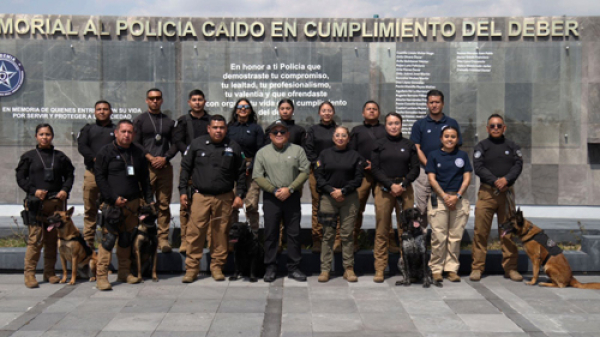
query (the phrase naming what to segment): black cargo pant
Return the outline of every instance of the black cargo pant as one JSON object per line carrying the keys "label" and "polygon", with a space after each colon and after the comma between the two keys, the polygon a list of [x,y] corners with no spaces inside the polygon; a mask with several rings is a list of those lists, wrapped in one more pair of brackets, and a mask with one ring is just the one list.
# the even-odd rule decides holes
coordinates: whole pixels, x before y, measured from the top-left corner
{"label": "black cargo pant", "polygon": [[287,268],[289,272],[297,269],[300,263],[301,257],[301,249],[299,237],[300,233],[301,208],[300,199],[300,193],[294,193],[289,198],[282,202],[271,193],[264,192],[263,197],[264,229],[265,239],[264,249],[265,251],[265,257],[264,261],[267,268],[272,267],[276,267],[277,259],[277,251],[280,233],[279,226],[282,219],[287,233],[287,243],[288,259]]}

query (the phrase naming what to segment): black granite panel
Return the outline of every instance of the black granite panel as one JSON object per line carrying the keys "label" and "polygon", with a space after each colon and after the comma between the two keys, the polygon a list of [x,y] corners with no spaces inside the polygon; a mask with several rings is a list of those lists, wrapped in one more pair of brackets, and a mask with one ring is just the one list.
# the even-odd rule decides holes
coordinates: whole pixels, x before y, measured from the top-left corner
{"label": "black granite panel", "polygon": [[552,164],[533,164],[532,167],[532,178],[531,176],[532,185],[531,185],[533,197],[535,204],[544,205],[558,204],[558,194],[559,190],[558,185],[558,176],[559,166]]}

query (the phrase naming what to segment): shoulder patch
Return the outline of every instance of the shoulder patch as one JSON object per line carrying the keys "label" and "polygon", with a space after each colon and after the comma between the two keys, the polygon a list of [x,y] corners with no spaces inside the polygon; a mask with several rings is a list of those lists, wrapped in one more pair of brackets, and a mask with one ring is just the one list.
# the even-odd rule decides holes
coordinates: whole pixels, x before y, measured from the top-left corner
{"label": "shoulder patch", "polygon": [[187,155],[188,151],[189,151],[190,145],[188,145],[184,153],[184,156]]}
{"label": "shoulder patch", "polygon": [[176,120],[174,126],[175,129],[178,125],[179,121],[180,120]]}
{"label": "shoulder patch", "polygon": [[316,166],[319,167],[321,166],[321,162],[318,160],[317,159]]}
{"label": "shoulder patch", "polygon": [[478,159],[479,158],[480,158],[482,154],[481,151],[475,151],[474,156],[474,158]]}
{"label": "shoulder patch", "polygon": [[455,165],[459,168],[460,168],[464,167],[465,163],[463,159],[461,158],[457,158],[455,161]]}
{"label": "shoulder patch", "polygon": [[522,157],[522,153],[521,150],[516,150],[516,155],[521,158]]}

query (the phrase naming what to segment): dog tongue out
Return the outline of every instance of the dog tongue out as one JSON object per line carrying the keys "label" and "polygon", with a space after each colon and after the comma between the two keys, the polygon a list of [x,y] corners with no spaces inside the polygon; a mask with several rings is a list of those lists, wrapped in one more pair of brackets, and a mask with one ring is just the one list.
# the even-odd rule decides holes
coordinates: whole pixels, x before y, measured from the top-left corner
{"label": "dog tongue out", "polygon": [[416,221],[414,221],[413,224],[414,228],[419,228],[420,227],[420,223]]}
{"label": "dog tongue out", "polygon": [[49,226],[48,224],[47,231],[50,232],[53,228],[54,230],[55,225],[54,224],[50,224]]}

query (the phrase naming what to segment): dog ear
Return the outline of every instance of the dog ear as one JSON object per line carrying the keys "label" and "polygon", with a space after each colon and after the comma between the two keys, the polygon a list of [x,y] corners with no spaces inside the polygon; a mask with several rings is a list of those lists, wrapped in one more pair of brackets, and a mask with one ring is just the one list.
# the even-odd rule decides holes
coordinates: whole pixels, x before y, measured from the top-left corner
{"label": "dog ear", "polygon": [[74,207],[72,207],[67,211],[66,215],[69,217],[71,217],[73,215],[74,211]]}
{"label": "dog ear", "polygon": [[515,217],[516,221],[518,226],[523,226],[524,222],[523,213],[520,209],[521,208],[518,208]]}

